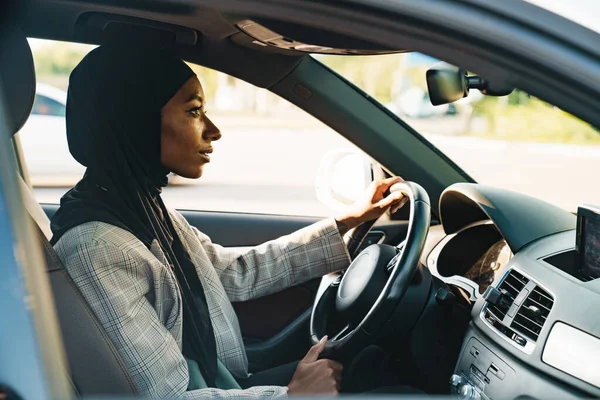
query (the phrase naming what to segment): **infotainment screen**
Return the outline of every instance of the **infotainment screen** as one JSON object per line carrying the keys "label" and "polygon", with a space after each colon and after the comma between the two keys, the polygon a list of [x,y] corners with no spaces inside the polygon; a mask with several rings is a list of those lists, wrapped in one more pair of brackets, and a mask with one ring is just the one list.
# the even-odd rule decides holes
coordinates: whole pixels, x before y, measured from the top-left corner
{"label": "infotainment screen", "polygon": [[583,205],[578,208],[577,229],[577,237],[576,242],[578,257],[578,274],[580,278],[587,281],[600,278],[600,206]]}

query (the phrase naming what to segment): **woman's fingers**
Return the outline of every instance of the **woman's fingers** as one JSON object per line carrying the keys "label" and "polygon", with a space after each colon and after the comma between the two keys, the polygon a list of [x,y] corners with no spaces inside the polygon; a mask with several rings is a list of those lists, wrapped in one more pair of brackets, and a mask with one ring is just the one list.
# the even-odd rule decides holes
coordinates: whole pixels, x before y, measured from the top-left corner
{"label": "woman's fingers", "polygon": [[401,177],[393,177],[385,179],[374,181],[375,189],[375,193],[381,194],[382,195],[386,191],[393,185],[397,183],[402,181]]}
{"label": "woman's fingers", "polygon": [[326,334],[317,344],[316,344],[311,347],[301,362],[313,362],[317,361],[320,354],[322,352],[326,345],[328,338]]}
{"label": "woman's fingers", "polygon": [[409,198],[405,196],[403,196],[403,197],[391,206],[390,209],[391,214],[393,214],[399,210],[401,208],[408,202]]}
{"label": "woman's fingers", "polygon": [[397,191],[391,193],[386,197],[378,202],[375,206],[381,208],[386,208],[390,206],[394,203],[399,201],[404,197],[402,193]]}

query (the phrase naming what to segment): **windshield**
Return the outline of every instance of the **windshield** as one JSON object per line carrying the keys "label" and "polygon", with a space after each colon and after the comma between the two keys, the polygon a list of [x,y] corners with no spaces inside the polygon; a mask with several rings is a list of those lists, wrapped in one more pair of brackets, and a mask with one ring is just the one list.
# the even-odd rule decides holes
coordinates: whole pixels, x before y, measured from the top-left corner
{"label": "windshield", "polygon": [[507,97],[487,97],[473,89],[468,97],[450,105],[432,106],[428,96],[425,76],[426,70],[439,60],[417,53],[400,54],[358,57],[318,55],[314,57],[348,79],[405,121],[442,151],[478,182],[519,192],[539,198],[570,211],[576,211],[578,205],[585,203],[600,204],[600,192],[597,188],[597,172],[600,168],[600,135],[597,130],[573,116],[522,91],[516,90]]}

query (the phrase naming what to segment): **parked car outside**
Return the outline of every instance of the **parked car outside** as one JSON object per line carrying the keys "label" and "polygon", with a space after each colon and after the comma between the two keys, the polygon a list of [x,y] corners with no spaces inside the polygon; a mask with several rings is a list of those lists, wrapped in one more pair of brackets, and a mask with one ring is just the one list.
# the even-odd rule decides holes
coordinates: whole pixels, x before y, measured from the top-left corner
{"label": "parked car outside", "polygon": [[74,159],[69,152],[66,135],[66,125],[65,121],[67,92],[44,83],[37,83],[36,96],[30,117],[19,133],[21,143],[33,186],[73,186],[83,175],[85,168]]}

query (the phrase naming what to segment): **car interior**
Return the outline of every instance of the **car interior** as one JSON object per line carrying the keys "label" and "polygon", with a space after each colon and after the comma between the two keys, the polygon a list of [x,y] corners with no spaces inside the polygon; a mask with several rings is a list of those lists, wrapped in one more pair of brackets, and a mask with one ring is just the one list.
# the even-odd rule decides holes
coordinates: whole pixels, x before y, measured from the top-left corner
{"label": "car interior", "polygon": [[[467,173],[401,120],[342,77],[308,55],[312,53],[355,55],[382,54],[407,51],[337,33],[255,16],[225,12],[215,8],[162,2],[128,2],[126,7],[113,2],[89,1],[35,0],[14,15],[10,25],[4,25],[0,76],[7,103],[11,134],[16,134],[26,121],[34,104],[36,79],[28,37],[93,44],[116,38],[130,38],[172,45],[183,59],[229,74],[277,94],[324,122],[377,160],[387,174],[398,173],[408,182],[399,187],[411,200],[402,210],[354,232],[363,244],[352,249],[351,254],[371,254],[371,275],[334,273],[275,294],[234,305],[244,337],[251,373],[303,358],[311,344],[327,333],[333,338],[330,353],[342,360],[374,342],[401,361],[404,382],[429,394],[476,393],[482,398],[572,398],[600,396],[600,325],[594,316],[600,304],[600,277],[585,275],[578,266],[577,238],[578,216],[538,199],[476,183]],[[50,220],[59,204],[38,204],[28,180],[27,169],[15,143],[22,200],[32,220],[44,256],[66,354],[73,391],[79,396],[140,394],[123,361],[50,245]],[[180,210],[189,222],[223,246],[240,248],[257,245],[314,223],[318,218],[293,216]],[[336,303],[336,295],[352,278],[360,289],[353,304]]]}

